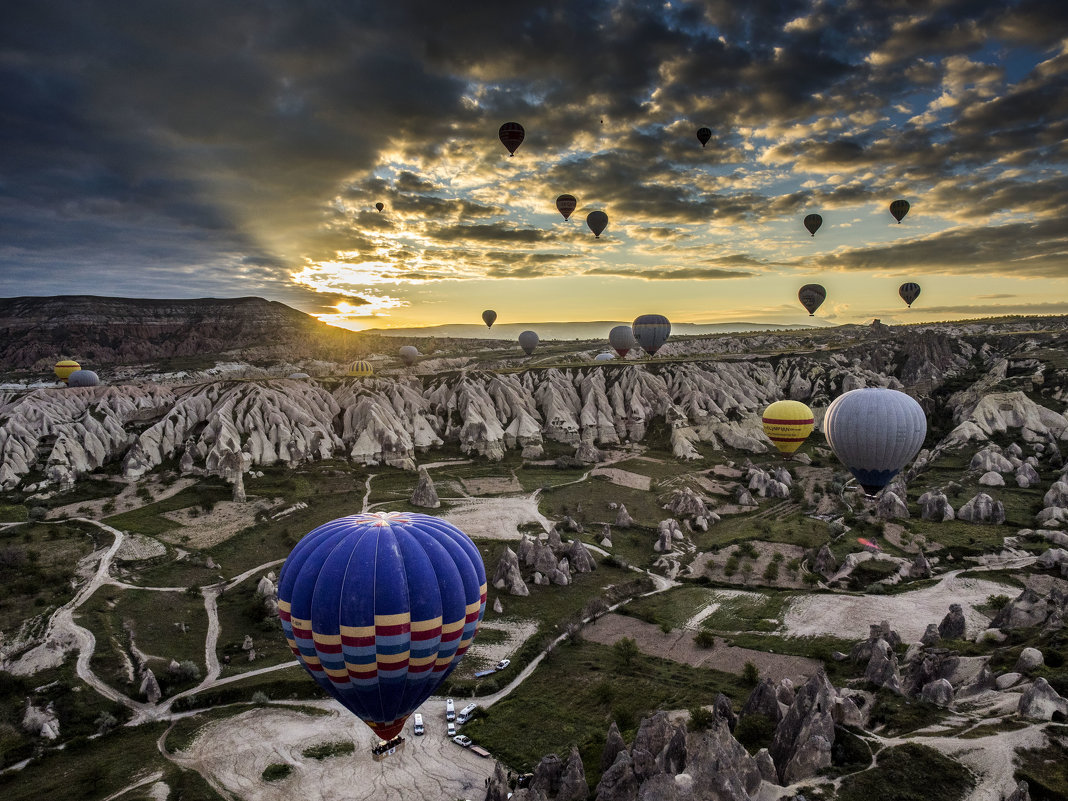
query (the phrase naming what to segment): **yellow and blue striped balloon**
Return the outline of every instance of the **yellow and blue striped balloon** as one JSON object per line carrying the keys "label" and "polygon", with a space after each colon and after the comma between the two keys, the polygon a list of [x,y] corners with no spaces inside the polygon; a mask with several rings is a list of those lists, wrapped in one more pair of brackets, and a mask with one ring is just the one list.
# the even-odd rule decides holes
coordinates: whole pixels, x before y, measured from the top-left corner
{"label": "yellow and blue striped balloon", "polygon": [[349,376],[354,377],[371,377],[375,374],[372,365],[367,360],[356,360],[351,366],[349,372]]}
{"label": "yellow and blue striped balloon", "polygon": [[770,404],[765,410],[762,416],[763,431],[784,456],[792,454],[802,445],[813,429],[814,419],[812,410],[802,402],[790,400],[782,400]]}
{"label": "yellow and blue striped balloon", "polygon": [[351,515],[319,526],[298,542],[282,567],[278,590],[279,613],[287,642],[301,664],[324,690],[365,722],[384,741],[399,735],[408,716],[417,709],[455,668],[473,640],[486,609],[487,585],[481,554],[470,538],[456,527],[436,517],[415,513],[389,512]]}

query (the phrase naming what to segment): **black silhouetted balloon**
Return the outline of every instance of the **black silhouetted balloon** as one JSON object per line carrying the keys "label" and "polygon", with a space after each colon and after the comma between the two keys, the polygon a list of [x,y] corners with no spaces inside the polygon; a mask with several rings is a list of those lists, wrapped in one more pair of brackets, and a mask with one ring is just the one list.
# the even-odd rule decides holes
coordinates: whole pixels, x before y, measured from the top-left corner
{"label": "black silhouetted balloon", "polygon": [[814,312],[820,307],[826,298],[826,290],[822,285],[816,284],[807,284],[800,289],[798,295],[799,300],[806,310],[809,312],[810,316],[814,316]]}
{"label": "black silhouetted balloon", "polygon": [[577,200],[573,195],[567,194],[561,194],[556,200],[556,206],[558,210],[562,215],[565,220],[569,220],[569,218],[577,206]]}
{"label": "black silhouetted balloon", "polygon": [[514,122],[505,122],[499,129],[499,139],[509,152],[510,156],[514,156],[514,153],[524,140],[525,136],[525,130],[521,124]]}
{"label": "black silhouetted balloon", "polygon": [[823,221],[821,216],[818,214],[808,214],[803,221],[805,227],[814,238],[815,233],[821,226]]}
{"label": "black silhouetted balloon", "polygon": [[899,288],[899,294],[909,307],[916,301],[921,292],[920,284],[913,282],[905,282]]}
{"label": "black silhouetted balloon", "polygon": [[900,224],[902,220],[910,210],[910,205],[908,201],[903,199],[899,199],[891,202],[889,209],[891,214],[897,221]]}
{"label": "black silhouetted balloon", "polygon": [[702,127],[697,130],[696,135],[703,148],[711,138],[712,133],[711,129],[707,127]]}
{"label": "black silhouetted balloon", "polygon": [[606,213],[598,210],[589,213],[586,218],[586,222],[591,231],[595,234],[595,238],[599,238],[600,234],[604,231],[608,223],[608,218]]}

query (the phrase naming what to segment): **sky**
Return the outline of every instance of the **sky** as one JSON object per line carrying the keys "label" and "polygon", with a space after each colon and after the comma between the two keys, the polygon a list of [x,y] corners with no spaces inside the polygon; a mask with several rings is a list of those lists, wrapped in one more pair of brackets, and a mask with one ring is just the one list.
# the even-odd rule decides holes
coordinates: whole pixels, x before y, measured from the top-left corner
{"label": "sky", "polygon": [[[262,296],[355,329],[470,323],[491,307],[501,322],[624,320],[658,312],[677,322],[805,322],[796,291],[812,281],[828,288],[818,316],[831,323],[931,321],[1008,314],[1068,314],[1068,5],[1061,0],[990,2],[947,0],[569,2],[501,3],[161,0],[43,0],[0,9],[0,296],[75,294],[168,298]],[[523,124],[527,138],[510,158],[497,132],[509,120]],[[896,294],[901,282],[918,281],[923,292],[911,310]],[[593,209],[608,214],[608,228],[597,240],[584,222]],[[579,199],[570,223],[556,211],[554,199],[565,192]],[[900,225],[887,210],[900,197],[912,207]],[[824,219],[814,238],[801,224],[813,212]],[[700,126],[713,132],[704,148],[695,135]]]}

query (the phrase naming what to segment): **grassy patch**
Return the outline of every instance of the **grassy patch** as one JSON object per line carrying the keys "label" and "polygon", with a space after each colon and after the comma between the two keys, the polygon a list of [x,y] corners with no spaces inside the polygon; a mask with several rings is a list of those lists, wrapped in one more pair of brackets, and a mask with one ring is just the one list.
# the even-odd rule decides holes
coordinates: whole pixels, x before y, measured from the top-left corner
{"label": "grassy patch", "polygon": [[264,782],[273,782],[282,780],[289,776],[292,771],[292,767],[288,764],[280,763],[271,763],[263,771],[261,776]]}
{"label": "grassy patch", "polygon": [[964,797],[975,784],[974,777],[964,766],[929,747],[911,743],[882,751],[878,756],[877,765],[874,769],[848,776],[843,780],[838,793],[838,801],[869,801],[876,798],[882,801],[925,801],[932,798],[941,801],[955,801]]}
{"label": "grassy patch", "polygon": [[90,801],[104,798],[127,786],[146,772],[161,770],[172,791],[172,797],[179,797],[185,801],[222,801],[196,772],[181,770],[159,754],[155,743],[168,724],[160,722],[130,728],[119,727],[102,737],[90,741],[83,738],[72,741],[64,750],[50,750],[20,771],[0,775],[0,793],[6,801],[35,801],[43,797],[84,799]]}
{"label": "grassy patch", "polygon": [[947,711],[927,702],[916,699],[904,698],[888,691],[880,689],[876,693],[876,699],[871,712],[870,726],[874,731],[879,727],[886,727],[879,732],[886,736],[895,736],[915,731],[941,722],[948,715]]}
{"label": "grassy patch", "polygon": [[716,610],[701,621],[702,628],[718,632],[732,632],[745,631],[768,632],[775,631],[780,628],[784,609],[793,594],[768,591],[722,597]]}
{"label": "grassy patch", "polygon": [[[217,606],[220,628],[217,650],[221,665],[222,677],[289,661],[294,658],[285,640],[278,617],[268,615],[261,596],[255,594],[256,581],[251,579],[218,596]],[[242,647],[246,636],[252,636],[256,659],[251,662]],[[229,664],[225,664],[225,656],[230,658]]]}
{"label": "grassy patch", "polygon": [[[710,528],[707,532],[695,534],[694,538],[699,550],[705,551],[749,540],[755,540],[796,545],[806,548],[818,547],[829,540],[829,531],[827,522],[806,517],[799,509],[781,516],[775,514],[765,518],[755,518],[754,514],[734,515],[725,518]],[[769,504],[782,501],[761,501],[765,510]]]}
{"label": "grassy patch", "polygon": [[566,753],[572,745],[578,745],[584,762],[587,780],[594,787],[600,777],[600,759],[609,725],[615,719],[627,741],[632,740],[641,718],[661,709],[684,709],[712,703],[718,691],[729,695],[737,706],[749,693],[736,676],[711,670],[694,668],[636,653],[627,668],[620,665],[613,647],[586,642],[560,645],[515,692],[486,711],[484,716],[466,725],[465,733],[488,748],[511,768],[529,772],[546,753]]}
{"label": "grassy patch", "polygon": [[683,628],[690,619],[708,604],[715,602],[722,597],[713,590],[691,585],[684,585],[648,597],[635,599],[620,609],[620,613],[631,616],[652,624],[669,623],[672,628]]}
{"label": "grassy patch", "polygon": [[355,745],[350,741],[336,741],[307,748],[302,751],[302,756],[312,759],[321,760],[336,756],[351,755],[355,750]]}
{"label": "grassy patch", "polygon": [[79,610],[75,618],[94,633],[98,643],[92,660],[93,670],[99,670],[101,678],[127,691],[132,689],[125,685],[124,661],[115,649],[129,649],[131,631],[134,645],[149,657],[149,663],[166,695],[179,690],[188,682],[172,682],[165,669],[172,659],[179,662],[193,661],[204,674],[204,643],[207,632],[207,618],[201,593],[180,593],[122,589],[103,586]]}
{"label": "grassy patch", "polygon": [[117,529],[152,536],[160,536],[181,528],[181,524],[164,517],[165,513],[193,507],[209,511],[217,501],[228,500],[232,497],[232,488],[216,480],[204,480],[169,497],[133,510],[105,518],[103,522]]}
{"label": "grassy patch", "polygon": [[27,520],[28,512],[27,508],[21,504],[4,504],[0,503],[0,522],[24,522]]}
{"label": "grassy patch", "polygon": [[956,736],[962,739],[976,739],[995,735],[1028,727],[1030,725],[1027,721],[1009,718],[998,721],[979,725],[962,732]]}
{"label": "grassy patch", "polygon": [[17,631],[22,621],[35,615],[41,615],[69,600],[77,562],[93,551],[98,542],[110,541],[111,537],[93,526],[75,523],[33,523],[12,526],[0,531],[0,614],[7,623],[4,627]]}
{"label": "grassy patch", "polygon": [[836,661],[832,655],[835,651],[848,654],[853,646],[855,641],[837,638],[829,635],[806,637],[785,637],[747,632],[727,635],[725,639],[729,645],[767,652],[812,658],[823,662],[828,678],[837,686],[864,673],[864,665],[854,665],[853,660]]}

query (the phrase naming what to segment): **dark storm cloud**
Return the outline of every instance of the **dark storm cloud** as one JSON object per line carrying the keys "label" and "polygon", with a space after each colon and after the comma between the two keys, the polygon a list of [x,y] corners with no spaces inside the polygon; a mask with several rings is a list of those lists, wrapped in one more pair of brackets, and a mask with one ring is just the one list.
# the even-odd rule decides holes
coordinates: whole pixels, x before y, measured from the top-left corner
{"label": "dark storm cloud", "polygon": [[[916,210],[957,220],[994,214],[1038,216],[1037,221],[934,235],[890,247],[852,250],[825,257],[830,268],[992,271],[1002,264],[1021,274],[1062,275],[1063,238],[1046,221],[1068,202],[1068,55],[1051,53],[1068,31],[1064,3],[1042,0],[984,4],[962,0],[817,3],[787,0],[689,2],[580,0],[527,4],[332,2],[245,3],[71,1],[7,5],[0,35],[0,292],[94,290],[103,284],[156,294],[271,294],[324,300],[290,288],[289,273],[320,261],[388,261],[394,280],[612,273],[596,256],[539,252],[566,249],[575,240],[524,219],[524,191],[574,192],[582,213],[603,207],[614,229],[654,244],[657,260],[694,243],[708,223],[757,225],[806,212],[885,201],[905,186]],[[674,278],[744,277],[772,262],[731,255],[668,271]],[[988,51],[1009,45],[1026,47],[1045,63],[1019,76]],[[523,119],[528,138],[513,162],[493,136],[506,119]],[[703,149],[693,136],[697,125],[710,125],[714,139]]]}
{"label": "dark storm cloud", "polygon": [[1022,276],[1059,278],[1068,277],[1068,230],[1062,217],[1052,219],[988,227],[973,227],[953,230],[889,246],[858,249],[828,255],[815,260],[821,269],[855,271],[889,270],[920,274],[927,272],[965,274],[1003,273]]}

